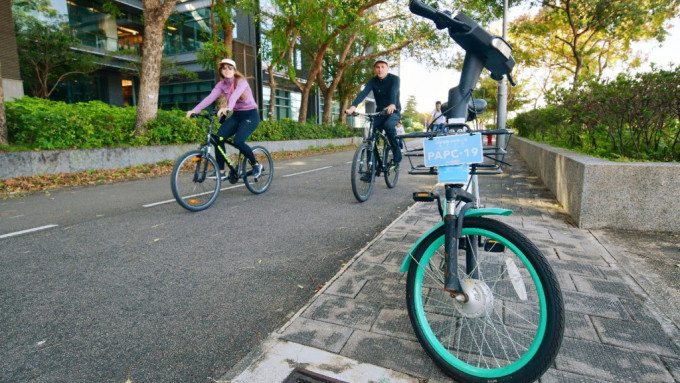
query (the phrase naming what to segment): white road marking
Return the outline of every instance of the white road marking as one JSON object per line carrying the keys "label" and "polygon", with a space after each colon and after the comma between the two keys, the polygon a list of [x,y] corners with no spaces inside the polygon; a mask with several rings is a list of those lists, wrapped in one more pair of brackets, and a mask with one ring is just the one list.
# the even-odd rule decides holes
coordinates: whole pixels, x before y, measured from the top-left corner
{"label": "white road marking", "polygon": [[[169,200],[143,205],[143,207],[147,208],[169,203],[174,202],[177,200],[173,199]],[[244,184],[238,184],[240,185],[236,185],[224,188],[221,188],[220,191],[222,191],[239,187],[242,187],[246,185]],[[212,192],[205,192],[207,193],[196,194],[199,195],[208,194]],[[187,196],[187,198],[192,197],[197,195],[192,195],[194,196]]]}
{"label": "white road marking", "polygon": [[30,229],[20,231],[6,234],[2,235],[0,235],[0,239],[6,238],[10,237],[38,231],[47,229],[59,226],[55,224],[49,224],[51,225],[47,225]]}
{"label": "white road marking", "polygon": [[284,177],[289,177],[303,174],[313,172],[322,170],[330,168],[332,168],[332,166],[327,166],[325,167],[319,168],[301,172],[281,176]]}

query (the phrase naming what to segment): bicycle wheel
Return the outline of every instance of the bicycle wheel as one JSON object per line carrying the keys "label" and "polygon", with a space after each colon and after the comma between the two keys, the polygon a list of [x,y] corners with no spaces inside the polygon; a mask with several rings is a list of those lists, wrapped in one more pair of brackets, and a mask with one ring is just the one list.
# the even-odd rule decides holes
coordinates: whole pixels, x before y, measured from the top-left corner
{"label": "bicycle wheel", "polygon": [[384,178],[388,188],[394,188],[397,183],[399,175],[399,168],[391,169],[394,164],[394,154],[392,146],[385,142],[383,151],[385,160],[386,168],[384,171]]}
{"label": "bicycle wheel", "polygon": [[366,201],[369,197],[373,187],[375,179],[375,166],[373,162],[373,155],[372,148],[367,144],[362,144],[356,151],[353,159],[351,171],[351,183],[353,192],[356,199],[360,202]]}
{"label": "bicycle wheel", "polygon": [[[459,303],[444,290],[444,226],[440,227],[425,238],[414,252],[407,278],[407,306],[412,325],[419,341],[432,360],[450,377],[464,382],[531,382],[541,376],[554,360],[561,344],[564,327],[564,311],[561,291],[555,276],[542,253],[522,234],[505,224],[491,219],[470,217],[464,220],[462,241],[466,244],[475,238],[478,246],[467,246],[476,249],[477,267],[465,273],[465,246],[460,246],[458,252],[459,276],[463,287],[470,297],[467,303]],[[477,278],[467,277],[476,274]]]}
{"label": "bicycle wheel", "polygon": [[252,177],[252,167],[247,160],[244,159],[242,163],[242,173],[244,176],[245,185],[248,190],[255,194],[260,194],[265,192],[270,186],[272,182],[274,173],[273,161],[271,156],[267,149],[261,146],[253,146],[252,149],[254,155],[259,164],[263,166],[261,173],[258,177]]}
{"label": "bicycle wheel", "polygon": [[207,156],[200,150],[193,150],[182,155],[176,162],[171,175],[171,187],[174,197],[181,206],[191,211],[200,211],[209,207],[216,200],[221,184],[221,180],[218,176],[218,168],[216,162],[212,156]]}

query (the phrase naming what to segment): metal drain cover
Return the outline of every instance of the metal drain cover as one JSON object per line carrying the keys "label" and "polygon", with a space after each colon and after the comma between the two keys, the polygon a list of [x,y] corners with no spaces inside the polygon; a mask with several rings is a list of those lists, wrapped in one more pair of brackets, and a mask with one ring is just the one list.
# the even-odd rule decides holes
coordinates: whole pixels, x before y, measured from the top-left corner
{"label": "metal drain cover", "polygon": [[348,383],[307,370],[299,368],[295,368],[288,377],[285,378],[282,383]]}

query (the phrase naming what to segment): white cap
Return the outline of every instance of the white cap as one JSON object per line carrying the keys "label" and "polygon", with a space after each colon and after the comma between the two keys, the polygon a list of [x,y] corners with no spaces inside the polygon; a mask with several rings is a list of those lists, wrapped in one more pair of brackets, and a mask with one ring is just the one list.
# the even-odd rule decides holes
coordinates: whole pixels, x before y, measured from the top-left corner
{"label": "white cap", "polygon": [[382,57],[377,57],[374,62],[374,66],[373,64],[374,68],[376,64],[381,62],[384,63],[389,66],[389,63],[386,58]]}
{"label": "white cap", "polygon": [[222,59],[220,62],[220,66],[224,64],[227,64],[233,66],[235,69],[236,67],[236,62],[231,59]]}

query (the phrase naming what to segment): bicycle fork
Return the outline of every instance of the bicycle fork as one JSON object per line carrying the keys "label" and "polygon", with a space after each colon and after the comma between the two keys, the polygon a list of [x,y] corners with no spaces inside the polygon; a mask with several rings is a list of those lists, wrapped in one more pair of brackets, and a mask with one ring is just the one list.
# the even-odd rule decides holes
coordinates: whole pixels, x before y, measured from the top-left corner
{"label": "bicycle fork", "polygon": [[[445,233],[444,260],[444,289],[450,293],[453,298],[462,303],[466,302],[470,299],[461,286],[460,279],[458,275],[458,249],[462,245],[466,252],[466,271],[471,278],[475,278],[477,271],[477,262],[476,258],[477,248],[476,238],[472,238],[464,243],[461,243],[462,237],[462,229],[465,212],[475,205],[473,195],[461,188],[457,187],[446,186],[446,214],[444,218]],[[457,214],[455,210],[456,204],[460,201],[465,203]]]}

